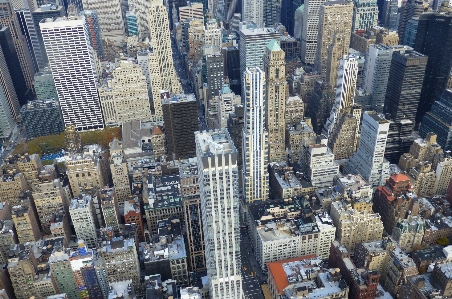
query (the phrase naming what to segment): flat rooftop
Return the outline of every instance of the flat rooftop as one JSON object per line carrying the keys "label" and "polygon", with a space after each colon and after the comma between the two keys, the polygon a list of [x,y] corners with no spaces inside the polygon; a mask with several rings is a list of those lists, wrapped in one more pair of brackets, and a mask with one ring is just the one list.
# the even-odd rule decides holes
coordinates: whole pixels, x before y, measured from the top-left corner
{"label": "flat rooftop", "polygon": [[201,151],[201,156],[212,156],[217,155],[228,154],[237,152],[236,148],[227,131],[228,130],[218,130],[216,131],[209,131],[195,132],[195,137],[197,145],[197,149]]}

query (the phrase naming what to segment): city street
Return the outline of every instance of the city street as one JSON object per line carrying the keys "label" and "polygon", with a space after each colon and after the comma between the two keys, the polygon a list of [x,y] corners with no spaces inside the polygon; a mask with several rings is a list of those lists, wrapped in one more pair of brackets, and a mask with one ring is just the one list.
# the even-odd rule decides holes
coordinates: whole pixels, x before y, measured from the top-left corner
{"label": "city street", "polygon": [[265,279],[259,266],[255,258],[252,248],[250,240],[246,232],[246,228],[241,228],[241,245],[242,267],[242,283],[245,299],[264,299],[264,294],[263,296],[261,285],[266,283]]}

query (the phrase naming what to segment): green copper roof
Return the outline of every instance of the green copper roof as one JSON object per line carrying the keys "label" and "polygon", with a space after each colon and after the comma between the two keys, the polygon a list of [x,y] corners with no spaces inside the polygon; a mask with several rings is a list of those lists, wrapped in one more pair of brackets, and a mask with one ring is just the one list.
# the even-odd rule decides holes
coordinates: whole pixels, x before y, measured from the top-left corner
{"label": "green copper roof", "polygon": [[267,46],[267,48],[271,51],[281,51],[281,49],[279,43],[274,39],[272,39]]}

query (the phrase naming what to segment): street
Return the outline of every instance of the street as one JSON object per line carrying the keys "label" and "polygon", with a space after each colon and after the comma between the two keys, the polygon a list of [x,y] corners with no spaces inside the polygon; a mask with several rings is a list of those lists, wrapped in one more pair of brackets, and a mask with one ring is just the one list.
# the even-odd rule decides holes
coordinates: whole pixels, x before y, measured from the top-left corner
{"label": "street", "polygon": [[262,290],[261,285],[266,283],[265,277],[264,277],[259,265],[256,260],[254,253],[252,249],[250,238],[248,236],[245,228],[241,228],[241,245],[242,267],[242,288],[246,299],[265,299]]}

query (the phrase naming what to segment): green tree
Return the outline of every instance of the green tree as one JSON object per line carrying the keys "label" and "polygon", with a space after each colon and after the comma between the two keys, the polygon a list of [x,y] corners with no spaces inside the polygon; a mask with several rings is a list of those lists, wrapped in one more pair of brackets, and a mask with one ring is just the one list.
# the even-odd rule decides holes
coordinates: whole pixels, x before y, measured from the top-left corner
{"label": "green tree", "polygon": [[437,243],[440,245],[444,246],[448,246],[449,245],[449,241],[447,237],[445,236],[443,237],[442,237],[439,239],[438,239]]}

